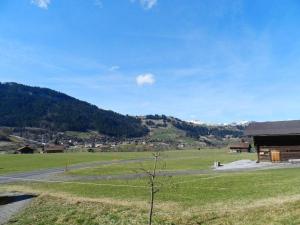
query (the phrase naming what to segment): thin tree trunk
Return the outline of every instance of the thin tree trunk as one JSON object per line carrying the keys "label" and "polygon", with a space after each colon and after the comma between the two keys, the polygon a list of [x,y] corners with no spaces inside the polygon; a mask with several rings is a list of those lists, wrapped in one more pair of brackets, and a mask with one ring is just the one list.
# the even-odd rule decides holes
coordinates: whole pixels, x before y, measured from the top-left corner
{"label": "thin tree trunk", "polygon": [[154,204],[154,188],[152,184],[151,183],[150,196],[150,203],[149,218],[149,223],[147,224],[152,225],[153,210]]}
{"label": "thin tree trunk", "polygon": [[150,186],[151,184],[150,191],[150,204],[149,217],[149,221],[148,225],[152,225],[153,210],[154,206],[154,202],[155,188],[155,182],[156,172],[157,162],[159,155],[158,153],[154,155],[155,159],[152,175],[151,173],[150,178]]}

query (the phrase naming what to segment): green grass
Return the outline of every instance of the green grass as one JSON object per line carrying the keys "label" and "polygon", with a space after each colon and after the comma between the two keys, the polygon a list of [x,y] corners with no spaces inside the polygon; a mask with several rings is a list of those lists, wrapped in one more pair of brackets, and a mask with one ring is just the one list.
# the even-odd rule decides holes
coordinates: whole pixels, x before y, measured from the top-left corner
{"label": "green grass", "polygon": [[[136,225],[147,224],[147,206],[121,205],[117,205],[112,203],[94,202],[78,200],[73,200],[62,198],[47,196],[43,196],[38,198],[20,214],[11,220],[7,225],[22,225],[33,224],[46,225],[50,224],[57,225],[83,225]],[[260,206],[249,207],[245,210],[241,208],[236,211],[230,209],[216,210],[208,212],[201,210],[179,208],[175,206],[171,207],[165,207],[155,206],[154,223],[156,225],[247,225],[276,225],[296,225],[300,223],[300,200],[274,204],[270,203],[266,205]]]}
{"label": "green grass", "polygon": [[[208,169],[212,166],[214,161],[219,161],[223,163],[226,163],[242,159],[255,159],[257,155],[248,153],[236,154],[230,154],[227,149],[205,149],[201,150],[170,151],[161,153],[160,168],[163,168],[163,170],[197,170]],[[148,169],[151,168],[153,163],[151,161],[147,161],[142,163],[130,163],[123,165],[118,164],[108,165],[104,165],[92,168],[85,169],[81,169],[70,171],[70,174],[75,175],[106,175],[131,173],[135,173],[141,171],[140,168],[144,168]]]}
{"label": "green grass", "polygon": [[[214,173],[203,175],[164,177],[158,177],[158,185],[160,189],[156,196],[155,217],[155,224],[169,225],[226,224],[239,224],[243,225],[262,224],[278,224],[295,225],[300,223],[300,168],[290,168],[288,169],[278,169],[229,173]],[[43,194],[38,198],[22,213],[13,219],[9,224],[21,225],[26,224],[59,224],[63,225],[70,224],[130,224],[147,224],[147,204],[149,197],[148,179],[124,180],[79,181],[61,183],[19,182],[12,184],[2,185],[0,191],[14,190],[38,193],[47,193],[47,196]],[[224,150],[211,150],[171,151],[163,153],[168,170],[195,169],[207,169],[216,160],[223,162],[227,162],[240,159],[255,158],[255,154],[230,154]],[[121,165],[116,164],[105,167],[74,171],[73,173],[80,175],[109,174],[119,174],[126,173],[139,164],[133,163]],[[150,156],[150,153],[110,153],[108,154],[99,154],[100,158],[106,160],[118,158]],[[71,156],[81,160],[85,157],[98,157],[98,154],[70,154]],[[146,166],[151,166],[152,162],[145,162]],[[49,157],[58,157],[58,155],[49,155]]]}
{"label": "green grass", "polygon": [[[194,176],[175,176],[171,178],[167,178],[163,177],[159,178],[159,183],[163,185],[160,192],[158,193],[157,198],[160,201],[166,202],[170,201],[189,206],[201,206],[219,203],[220,204],[229,204],[236,201],[242,203],[248,203],[258,200],[272,197],[297,195],[300,194],[300,179],[299,175],[300,169],[280,169],[264,171],[243,172],[239,173],[214,174]],[[123,200],[147,200],[148,196],[147,179],[137,179],[135,180],[114,180],[104,181],[86,182],[83,181],[79,183],[74,182],[68,183],[26,183],[22,184],[35,190],[50,191],[55,193],[60,192],[68,193],[79,197],[102,198],[111,198]]]}
{"label": "green grass", "polygon": [[[257,224],[299,224],[300,188],[300,179],[299,175],[300,169],[282,169],[237,173],[215,174],[199,176],[185,176],[169,178],[159,178],[164,185],[156,196],[156,224],[242,224],[246,225]],[[144,179],[126,181],[121,180],[94,182],[94,184],[87,183],[83,184],[73,183],[64,184],[22,183],[9,186],[10,190],[29,190],[39,193],[45,193],[67,197],[73,195],[72,199],[82,198],[92,202],[84,204],[82,200],[78,200],[77,204],[67,204],[65,200],[47,200],[43,197],[39,204],[31,207],[10,224],[33,224],[37,221],[41,224],[68,224],[69,221],[73,224],[117,224],[145,224],[147,213],[147,201],[149,197],[148,189],[144,187],[148,182]],[[111,186],[97,186],[97,184],[124,185],[141,186],[139,187]],[[107,202],[103,205],[94,203],[92,199]],[[91,209],[99,209],[98,214]],[[128,202],[133,204],[125,207]]]}
{"label": "green grass", "polygon": [[188,137],[187,137],[185,132],[174,127],[174,126],[170,126],[166,128],[163,127],[157,128],[152,131],[150,136],[150,140],[168,142],[174,142],[174,140],[179,141],[181,141],[188,144],[191,144],[196,142],[195,139]]}
{"label": "green grass", "polygon": [[64,225],[74,224],[83,225],[94,225],[99,224],[103,225],[130,224],[146,224],[146,218],[145,213],[141,210],[128,207],[113,207],[112,205],[97,203],[89,203],[77,201],[68,201],[58,198],[48,197],[41,197],[35,200],[33,204],[17,217],[11,220],[8,224],[22,225],[26,224],[53,225],[57,224]]}
{"label": "green grass", "polygon": [[52,154],[36,154],[20,155],[6,154],[0,155],[0,174],[15,172],[33,171],[33,170],[50,168],[59,167],[64,167],[67,163],[70,165],[80,163],[98,161],[108,161],[126,159],[142,158],[151,156],[151,154],[146,152],[137,153],[135,152],[126,152],[121,154],[117,153],[74,153]]}
{"label": "green grass", "polygon": [[[153,155],[149,152],[104,152],[102,153],[74,153],[52,154],[36,154],[20,155],[6,154],[0,155],[0,174],[15,172],[32,171],[34,170],[58,167],[64,167],[67,163],[70,165],[79,163],[99,161],[110,161],[126,159],[134,159],[151,157]],[[242,155],[234,154],[228,154],[226,150],[223,149],[219,150],[208,149],[199,151],[195,150],[169,151],[161,153],[166,158],[167,166],[171,169],[180,169],[204,168],[210,165],[212,165],[213,161],[218,160],[224,162],[232,161],[241,158],[252,158],[256,156],[253,154]],[[115,173],[132,172],[132,168],[139,167],[139,164],[129,164],[127,165],[114,165],[103,170],[103,174]],[[79,170],[78,174],[101,174],[101,167],[94,170]],[[195,156],[195,160],[191,158]],[[75,170],[73,174],[77,174]],[[182,157],[184,160],[180,161]]]}
{"label": "green grass", "polygon": [[179,130],[174,127],[163,128],[163,127],[161,128],[157,128],[151,133],[151,137],[150,138],[155,140],[172,141],[177,139],[175,138],[183,137],[185,136],[185,132]]}

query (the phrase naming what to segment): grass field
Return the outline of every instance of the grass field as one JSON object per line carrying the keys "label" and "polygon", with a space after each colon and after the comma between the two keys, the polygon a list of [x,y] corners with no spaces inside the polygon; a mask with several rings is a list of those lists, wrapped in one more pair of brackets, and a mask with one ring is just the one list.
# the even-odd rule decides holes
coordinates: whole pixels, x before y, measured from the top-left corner
{"label": "grass field", "polygon": [[68,163],[69,165],[88,162],[101,161],[109,161],[127,159],[131,159],[142,158],[151,156],[151,154],[146,152],[126,152],[124,153],[74,153],[52,154],[34,154],[22,155],[6,154],[0,155],[0,174],[8,173],[13,172],[19,172],[30,171],[40,169],[52,168],[57,167],[64,167]]}
{"label": "grass field", "polygon": [[[156,196],[155,219],[155,224],[184,224],[188,225],[197,224],[241,224],[245,225],[262,224],[300,224],[300,169],[294,168],[292,169],[277,169],[246,172],[222,173],[214,173],[203,175],[164,177],[158,178],[160,190]],[[130,180],[115,180],[87,181],[79,180],[74,182],[58,183],[22,182],[1,186],[0,190],[16,190],[38,193],[41,195],[25,211],[12,220],[10,224],[106,224],[146,224],[147,216],[147,202],[150,195],[146,178]],[[254,159],[256,154],[230,154],[223,150],[202,150],[200,151],[172,151],[164,153],[164,160],[169,170],[195,169],[208,169],[214,160],[225,162],[233,161],[239,159]],[[119,174],[131,172],[136,163],[131,163],[124,165],[115,164],[104,167],[73,171],[72,174],[84,175],[107,174]],[[136,157],[136,155],[121,153],[119,158]],[[138,157],[145,156],[150,153],[137,154]],[[146,166],[151,166],[150,162],[145,162]],[[108,154],[107,161],[113,155]]]}
{"label": "grass field", "polygon": [[[229,154],[227,150],[221,149],[202,149],[204,150],[176,151],[170,151],[162,152],[161,154],[159,166],[161,170],[197,170],[208,169],[212,166],[214,161],[219,161],[223,163],[226,163],[242,159],[255,159],[257,155],[253,154],[244,153],[240,154]],[[70,174],[75,175],[99,175],[132,173],[141,172],[140,168],[151,169],[153,162],[149,161],[139,163],[130,163],[123,165],[118,164],[108,165],[104,165],[97,167],[85,169],[81,169],[70,171]]]}
{"label": "grass field", "polygon": [[[152,153],[148,152],[124,152],[120,153],[116,152],[105,152],[101,153],[75,153],[53,154],[36,154],[20,155],[8,154],[0,155],[0,174],[15,172],[19,172],[58,167],[64,167],[68,163],[69,165],[88,162],[101,161],[110,161],[128,159],[151,158]],[[184,151],[167,151],[162,153],[162,159],[168,162],[170,159],[170,165],[168,165],[169,169],[182,166],[182,168],[197,168],[201,169],[210,165],[217,160],[227,162],[245,157],[242,155],[227,154],[227,150],[217,150],[211,149],[200,151],[196,150]],[[139,167],[139,164],[122,165],[121,169],[118,169],[120,173],[124,167],[124,170],[131,171],[131,168]],[[79,171],[77,173],[93,174],[92,171],[84,171]],[[248,154],[247,158],[255,158],[255,154]],[[113,172],[115,166],[111,166],[112,172]],[[99,169],[96,169],[96,174],[99,174]],[[175,162],[175,167],[173,166],[171,161]],[[176,162],[181,161],[181,163]],[[184,165],[180,164],[184,163]]]}

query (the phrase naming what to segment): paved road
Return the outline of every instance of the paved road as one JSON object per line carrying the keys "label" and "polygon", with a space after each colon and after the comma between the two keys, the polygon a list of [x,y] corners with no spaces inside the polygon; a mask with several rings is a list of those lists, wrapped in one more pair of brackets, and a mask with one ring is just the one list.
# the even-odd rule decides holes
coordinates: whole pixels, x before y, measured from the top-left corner
{"label": "paved road", "polygon": [[[27,179],[46,180],[50,180],[50,179],[55,177],[59,177],[54,175],[56,175],[61,174],[65,172],[65,167],[61,167],[59,168],[55,168],[38,170],[34,171],[18,173],[13,173],[2,175],[0,175],[0,184],[2,184],[14,182],[18,179]],[[119,160],[111,161],[91,162],[72,165],[68,167],[68,170],[72,170],[84,168],[90,168],[103,165],[120,164],[134,163],[143,162],[149,160],[151,160],[151,158],[140,158],[138,159]]]}
{"label": "paved road", "polygon": [[[0,184],[10,183],[15,182],[19,180],[22,181],[22,179],[30,181],[30,180],[51,181],[84,181],[99,180],[122,179],[133,179],[145,177],[147,175],[144,173],[133,173],[110,175],[90,175],[92,176],[68,175],[64,174],[66,168],[62,167],[60,168],[56,168],[39,170],[30,172],[8,174],[0,176]],[[206,170],[178,170],[162,171],[157,174],[160,176],[170,176],[191,175],[212,174],[221,173],[250,171],[271,169],[300,167],[300,164],[269,164],[271,165],[261,167],[253,168],[226,168],[222,169],[222,168],[214,170],[210,169]],[[112,161],[92,162],[72,165],[67,168],[70,170],[80,169],[83,168],[90,168],[103,165],[120,164],[143,162],[152,159],[150,158],[141,158],[137,159],[122,160]]]}
{"label": "paved road", "polygon": [[[270,164],[261,166],[245,168],[226,168],[222,169],[222,167],[215,169],[211,169],[189,170],[167,170],[158,172],[157,176],[171,176],[194,175],[212,174],[233,173],[237,173],[242,172],[262,170],[290,168],[296,168],[300,167],[300,164],[281,163],[279,164]],[[102,180],[123,179],[125,180],[141,178],[148,176],[144,173],[128,173],[126,174],[104,175],[89,175],[91,176],[85,175],[84,176],[78,175],[62,175],[56,178],[56,180],[67,181],[83,181]]]}

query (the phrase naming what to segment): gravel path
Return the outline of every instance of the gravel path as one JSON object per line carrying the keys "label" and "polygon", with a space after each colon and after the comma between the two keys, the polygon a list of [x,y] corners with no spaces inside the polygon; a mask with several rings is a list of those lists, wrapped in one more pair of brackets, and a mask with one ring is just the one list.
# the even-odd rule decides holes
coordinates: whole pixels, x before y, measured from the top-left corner
{"label": "gravel path", "polygon": [[300,167],[300,163],[295,163],[283,162],[279,163],[265,162],[256,163],[256,161],[252,160],[239,160],[224,165],[220,167],[215,168],[215,171],[222,171],[226,172],[235,171],[256,170],[269,169],[288,168],[293,168]]}
{"label": "gravel path", "polygon": [[3,225],[7,223],[12,216],[19,212],[29,204],[35,196],[25,194],[21,193],[0,193],[0,225]]}

